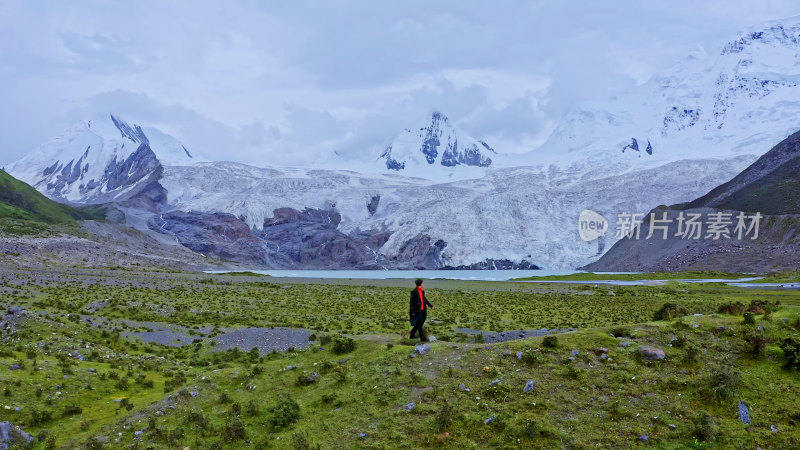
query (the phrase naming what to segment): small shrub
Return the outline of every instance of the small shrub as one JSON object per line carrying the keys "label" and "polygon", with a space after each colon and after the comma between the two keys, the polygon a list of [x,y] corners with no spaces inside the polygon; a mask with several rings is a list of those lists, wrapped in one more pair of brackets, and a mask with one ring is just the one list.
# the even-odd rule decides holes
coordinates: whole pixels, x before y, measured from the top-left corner
{"label": "small shrub", "polygon": [[75,404],[69,404],[65,406],[65,408],[63,414],[64,417],[80,414],[82,413],[82,409],[79,405]]}
{"label": "small shrub", "polygon": [[685,334],[681,334],[676,337],[671,343],[674,348],[682,348],[687,344],[688,340],[688,339]]}
{"label": "small shrub", "polygon": [[260,409],[257,402],[256,401],[251,399],[247,404],[246,406],[245,413],[249,416],[255,416],[259,414],[260,413]]}
{"label": "small shrub", "polygon": [[434,417],[434,422],[436,426],[438,432],[442,432],[448,429],[451,424],[453,420],[454,413],[453,408],[447,400],[444,400],[442,404],[439,408]]}
{"label": "small shrub", "polygon": [[270,407],[268,411],[270,415],[269,421],[272,426],[277,429],[284,428],[289,426],[300,418],[300,408],[296,401],[287,396],[284,395],[279,397],[276,405]]}
{"label": "small shrub", "polygon": [[543,347],[547,348],[554,349],[558,347],[558,339],[555,335],[550,335],[545,337],[544,338],[542,342]]}
{"label": "small shrub", "polygon": [[219,396],[217,400],[218,403],[222,404],[231,403],[232,401],[231,397],[226,393],[222,392]]}
{"label": "small shrub", "polygon": [[800,370],[800,340],[796,337],[790,337],[782,340],[780,344],[780,347],[784,355],[784,366],[789,369]]}
{"label": "small shrub", "polygon": [[35,409],[31,411],[31,425],[37,426],[48,423],[52,420],[52,412],[48,410],[37,410]]}
{"label": "small shrub", "polygon": [[329,335],[321,335],[319,338],[320,345],[326,345],[331,343],[332,339],[333,338]]}
{"label": "small shrub", "polygon": [[746,333],[744,338],[746,342],[750,343],[750,351],[753,355],[757,357],[763,355],[769,342],[769,340],[762,332],[758,331],[754,331],[752,332]]}
{"label": "small shrub", "polygon": [[699,345],[693,341],[688,341],[684,346],[686,352],[685,356],[685,360],[690,363],[697,362],[701,351],[701,349]]}
{"label": "small shrub", "polygon": [[332,338],[332,349],[333,353],[338,354],[342,354],[351,352],[355,350],[356,344],[354,339],[341,335],[337,335]]}
{"label": "small shrub", "polygon": [[712,416],[708,414],[709,413],[701,409],[692,419],[694,428],[693,433],[697,439],[703,442],[711,441],[716,435],[718,431],[717,426]]}
{"label": "small shrub", "polygon": [[726,366],[714,367],[706,381],[705,391],[708,397],[713,401],[720,403],[725,400],[732,398],[740,382],[740,374],[730,367]]}
{"label": "small shrub", "polygon": [[688,314],[688,310],[684,307],[678,305],[674,303],[665,303],[654,315],[653,320],[658,321],[670,321],[678,317],[684,316]]}
{"label": "small shrub", "polygon": [[533,366],[541,364],[545,362],[546,358],[542,353],[530,350],[527,350],[522,353],[522,362],[528,365]]}
{"label": "small shrub", "polygon": [[741,315],[748,309],[747,306],[740,302],[733,303],[729,302],[722,305],[718,308],[718,313],[732,315]]}
{"label": "small shrub", "polygon": [[755,314],[749,311],[747,311],[743,313],[743,323],[746,325],[755,325]]}
{"label": "small shrub", "polygon": [[233,418],[227,422],[224,429],[224,436],[226,440],[231,441],[236,441],[241,440],[246,438],[246,431],[244,425],[240,419],[236,418]]}

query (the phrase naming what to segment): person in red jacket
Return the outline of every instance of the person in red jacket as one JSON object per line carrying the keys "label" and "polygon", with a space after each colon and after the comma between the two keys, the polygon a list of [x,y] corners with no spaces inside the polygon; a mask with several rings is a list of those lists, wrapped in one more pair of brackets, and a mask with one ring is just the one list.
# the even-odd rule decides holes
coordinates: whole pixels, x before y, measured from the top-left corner
{"label": "person in red jacket", "polygon": [[416,288],[411,291],[410,298],[410,322],[413,327],[410,333],[410,338],[415,338],[418,331],[421,342],[429,342],[423,327],[427,316],[428,308],[433,309],[433,305],[428,300],[423,289],[423,280],[418,278],[415,282]]}

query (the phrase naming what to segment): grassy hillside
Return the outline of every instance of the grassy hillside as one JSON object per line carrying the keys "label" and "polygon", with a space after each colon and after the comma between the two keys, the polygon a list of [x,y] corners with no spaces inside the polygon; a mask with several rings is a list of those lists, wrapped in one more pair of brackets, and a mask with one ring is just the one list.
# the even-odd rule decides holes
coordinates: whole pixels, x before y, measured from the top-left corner
{"label": "grassy hillside", "polygon": [[34,234],[48,229],[53,225],[70,226],[75,225],[76,220],[102,219],[103,215],[99,208],[75,208],[52,201],[32,187],[21,181],[16,179],[4,171],[0,170],[0,231],[10,234]]}

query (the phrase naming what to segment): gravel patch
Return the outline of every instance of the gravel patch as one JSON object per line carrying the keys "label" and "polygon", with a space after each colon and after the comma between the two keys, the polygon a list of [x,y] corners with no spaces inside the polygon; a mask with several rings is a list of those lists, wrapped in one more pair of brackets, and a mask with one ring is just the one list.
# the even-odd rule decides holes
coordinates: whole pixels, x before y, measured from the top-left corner
{"label": "gravel patch", "polygon": [[486,343],[493,343],[504,342],[512,340],[523,339],[531,337],[536,337],[560,333],[570,332],[575,330],[575,328],[568,328],[550,329],[544,328],[538,329],[518,330],[514,330],[499,332],[476,330],[478,329],[462,328],[458,328],[454,331],[469,335],[477,335],[482,333]]}
{"label": "gravel patch", "polygon": [[274,350],[280,351],[284,351],[292,347],[298,349],[304,349],[309,345],[309,341],[312,331],[305,329],[288,328],[278,327],[276,328],[242,328],[219,335],[214,338],[217,344],[214,348],[215,351],[222,351],[234,348],[244,351],[250,351],[254,346],[258,348],[261,356]]}

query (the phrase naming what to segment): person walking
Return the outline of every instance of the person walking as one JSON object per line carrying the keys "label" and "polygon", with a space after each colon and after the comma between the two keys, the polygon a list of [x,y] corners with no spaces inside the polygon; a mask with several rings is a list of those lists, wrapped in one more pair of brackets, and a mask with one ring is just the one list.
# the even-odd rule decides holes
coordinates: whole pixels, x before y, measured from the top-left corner
{"label": "person walking", "polygon": [[409,311],[410,317],[410,322],[413,327],[410,333],[410,338],[415,338],[418,331],[421,342],[429,342],[424,330],[424,324],[426,320],[428,308],[433,309],[433,305],[426,297],[424,292],[422,279],[418,279],[414,281],[416,286],[411,292],[410,297],[410,307]]}

